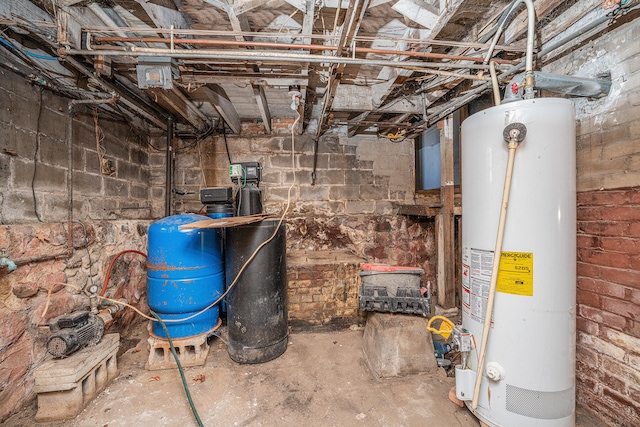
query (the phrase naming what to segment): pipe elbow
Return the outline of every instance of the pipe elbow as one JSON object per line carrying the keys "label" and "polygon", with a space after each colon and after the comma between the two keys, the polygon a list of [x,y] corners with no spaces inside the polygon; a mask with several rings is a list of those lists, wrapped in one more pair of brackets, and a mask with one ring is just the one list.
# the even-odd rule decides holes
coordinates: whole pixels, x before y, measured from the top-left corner
{"label": "pipe elbow", "polygon": [[10,260],[7,256],[6,253],[6,249],[2,249],[2,254],[0,257],[0,267],[7,267],[10,272],[16,270],[17,266],[14,261]]}

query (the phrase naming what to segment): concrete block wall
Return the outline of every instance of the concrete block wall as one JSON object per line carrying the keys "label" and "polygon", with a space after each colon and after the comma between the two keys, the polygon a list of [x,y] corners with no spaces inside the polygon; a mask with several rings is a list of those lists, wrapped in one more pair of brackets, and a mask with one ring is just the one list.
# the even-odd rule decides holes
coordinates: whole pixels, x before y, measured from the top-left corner
{"label": "concrete block wall", "polygon": [[[12,224],[33,221],[57,222],[66,220],[68,201],[67,197],[68,149],[66,131],[67,109],[69,99],[57,96],[50,91],[28,84],[23,78],[8,71],[2,71],[0,78],[0,188],[0,224]],[[112,164],[113,174],[102,173],[96,143],[96,128],[91,107],[77,105],[73,133],[73,173],[74,211],[77,216],[95,220],[150,218],[148,149],[146,141],[139,140],[126,123],[113,121],[105,116],[104,112],[98,112],[98,132],[105,158]]]}
{"label": "concrete block wall", "polygon": [[637,426],[640,419],[640,312],[640,230],[638,226],[640,206],[640,127],[637,119],[640,113],[640,51],[637,41],[640,37],[640,25],[636,20],[626,23],[561,58],[543,71],[594,78],[599,73],[611,72],[613,86],[608,97],[598,100],[576,99],[577,125],[578,250],[577,317],[577,401],[595,412],[611,426]]}
{"label": "concrete block wall", "polygon": [[[295,171],[295,184],[291,191],[291,212],[295,214],[337,215],[368,214],[392,214],[397,203],[413,203],[415,191],[414,178],[414,143],[408,140],[398,143],[373,137],[346,138],[330,135],[319,138],[315,185],[312,185],[315,142],[310,136],[296,136],[293,160],[291,149],[291,135],[264,136],[245,133],[239,136],[228,135],[226,139],[229,150],[227,155],[224,138],[220,136],[208,138],[195,145],[186,141],[176,141],[175,160],[175,186],[179,193],[175,197],[175,212],[198,211],[202,206],[199,202],[199,189],[204,186],[231,186],[228,171],[230,157],[232,162],[259,161],[263,167],[263,179],[260,185],[263,191],[263,200],[266,211],[271,213],[280,212],[286,202]],[[153,152],[151,158],[152,194],[163,195],[165,154],[161,152]],[[163,198],[153,197],[153,213],[163,212]],[[164,147],[163,141],[154,141],[155,147]]]}
{"label": "concrete block wall", "polygon": [[[6,249],[7,256],[19,266],[12,273],[5,267],[0,267],[0,404],[0,423],[35,397],[33,370],[47,358],[45,345],[49,334],[45,326],[53,317],[89,306],[88,299],[77,290],[93,283],[102,288],[107,266],[115,254],[124,249],[136,249],[146,252],[148,226],[150,222],[148,149],[145,141],[139,140],[125,123],[112,121],[99,112],[98,121],[105,157],[114,166],[113,174],[102,174],[96,148],[96,131],[92,110],[79,106],[74,121],[74,201],[74,225],[70,233],[67,225],[68,203],[67,193],[68,153],[66,126],[68,99],[29,84],[23,78],[3,69],[0,73],[0,217],[0,249]],[[123,297],[142,310],[147,310],[145,260],[138,255],[126,254],[114,265],[106,295],[117,298]],[[115,330],[127,337],[142,320],[130,310],[116,314]],[[72,253],[68,252],[70,234],[74,249]]]}

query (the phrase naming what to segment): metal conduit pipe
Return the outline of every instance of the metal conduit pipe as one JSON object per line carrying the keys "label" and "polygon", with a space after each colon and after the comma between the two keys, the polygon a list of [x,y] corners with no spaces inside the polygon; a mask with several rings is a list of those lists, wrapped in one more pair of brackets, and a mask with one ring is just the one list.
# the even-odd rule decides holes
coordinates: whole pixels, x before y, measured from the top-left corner
{"label": "metal conduit pipe", "polygon": [[[65,62],[69,63],[74,68],[87,77],[98,83],[103,90],[107,92],[117,92],[115,88],[109,83],[105,82],[94,74],[83,65],[71,57],[66,57]],[[142,108],[126,98],[122,94],[121,101],[126,107],[138,113],[148,120],[156,126],[162,129],[165,123],[152,113]]]}
{"label": "metal conduit pipe", "polygon": [[[510,18],[513,12],[523,3],[526,5],[527,9],[528,22],[527,23],[527,34],[525,70],[527,74],[525,81],[525,99],[533,98],[533,88],[534,84],[533,69],[533,52],[535,21],[535,11],[532,0],[516,0],[511,6],[507,15]],[[490,47],[486,54],[484,61],[485,65],[491,57],[504,28],[511,19],[504,19],[499,26],[493,39]]]}
{"label": "metal conduit pipe", "polygon": [[[338,46],[303,44],[294,44],[263,42],[237,41],[202,39],[173,39],[174,43],[179,44],[205,45],[226,46],[253,47],[262,47],[276,49],[291,49],[333,51],[338,51]],[[425,58],[457,60],[466,60],[476,62],[483,62],[485,58],[479,57],[442,54],[425,52],[392,50],[388,49],[360,48],[357,47],[351,51],[352,54],[363,53],[398,55]],[[101,42],[130,42],[161,43],[166,42],[167,38],[157,37],[138,38],[134,37],[93,37],[94,41]],[[119,46],[109,46],[93,45],[90,50],[97,50],[126,49]],[[505,64],[514,64],[512,60],[495,59],[494,62]]]}
{"label": "metal conduit pipe", "polygon": [[201,50],[197,51],[184,49],[144,48],[134,46],[124,50],[110,50],[100,51],[81,49],[61,49],[57,52],[63,57],[67,55],[108,56],[126,56],[133,57],[140,56],[167,57],[189,59],[214,59],[237,60],[249,60],[269,62],[281,62],[322,63],[387,66],[394,68],[442,68],[488,70],[489,66],[485,64],[467,64],[432,62],[407,61],[377,60],[316,55],[258,51],[240,51],[236,52],[227,50]]}
{"label": "metal conduit pipe", "polygon": [[73,169],[74,165],[73,158],[73,120],[74,106],[78,105],[87,104],[97,105],[100,104],[111,104],[116,102],[119,97],[116,93],[112,93],[111,98],[72,100],[68,103],[67,118],[67,131],[68,159],[67,186],[68,200],[68,247],[67,251],[69,257],[73,252],[74,247],[73,242]]}

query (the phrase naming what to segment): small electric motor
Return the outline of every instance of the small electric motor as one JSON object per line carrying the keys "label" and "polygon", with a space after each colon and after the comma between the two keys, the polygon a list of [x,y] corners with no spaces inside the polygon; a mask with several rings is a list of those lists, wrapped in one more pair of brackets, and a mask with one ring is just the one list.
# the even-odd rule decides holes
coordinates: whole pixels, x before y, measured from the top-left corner
{"label": "small electric motor", "polygon": [[55,357],[64,357],[85,346],[98,344],[104,334],[105,326],[104,320],[88,311],[79,311],[66,315],[60,316],[52,320],[52,322],[49,327],[53,335],[47,340],[47,349],[48,353]]}

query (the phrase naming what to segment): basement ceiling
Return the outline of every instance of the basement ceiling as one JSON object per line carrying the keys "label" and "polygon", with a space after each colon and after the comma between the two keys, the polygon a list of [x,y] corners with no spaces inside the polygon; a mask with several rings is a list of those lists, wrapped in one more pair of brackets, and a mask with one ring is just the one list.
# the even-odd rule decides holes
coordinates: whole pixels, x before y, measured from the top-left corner
{"label": "basement ceiling", "polygon": [[[227,132],[240,133],[244,122],[262,124],[269,135],[276,120],[295,121],[297,133],[319,136],[326,132],[343,132],[351,136],[359,134],[377,134],[392,138],[413,136],[461,106],[490,90],[488,66],[484,59],[499,17],[512,1],[446,0],[167,0],[9,0],[0,3],[0,60],[5,66],[24,75],[33,81],[79,99],[118,96],[117,103],[101,107],[112,114],[123,116],[135,126],[165,128],[168,117],[175,117],[180,129],[204,136],[224,125]],[[559,45],[543,58],[548,62],[612,22],[605,22],[575,39],[569,36],[608,12],[599,1],[573,1],[535,0],[537,20],[537,52],[555,44]],[[507,28],[493,54],[502,84],[523,68],[526,26],[526,13],[524,3]]]}

